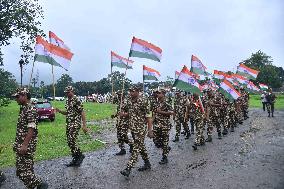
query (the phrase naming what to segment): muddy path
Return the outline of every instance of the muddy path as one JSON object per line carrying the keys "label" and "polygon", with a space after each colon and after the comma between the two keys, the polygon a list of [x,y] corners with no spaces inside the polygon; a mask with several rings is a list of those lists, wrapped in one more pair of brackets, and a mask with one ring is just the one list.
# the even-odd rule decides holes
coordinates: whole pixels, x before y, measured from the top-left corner
{"label": "muddy path", "polygon": [[[207,143],[205,147],[200,147],[198,151],[193,151],[191,147],[194,141],[193,135],[188,141],[181,138],[179,143],[170,142],[171,150],[169,156],[169,163],[166,165],[158,165],[161,158],[161,150],[156,148],[153,144],[150,139],[146,139],[147,148],[152,166],[152,170],[140,173],[136,169],[144,163],[140,158],[128,179],[122,176],[119,172],[124,169],[129,157],[129,152],[124,156],[113,156],[119,150],[115,143],[115,129],[109,127],[106,131],[95,135],[94,137],[107,142],[106,148],[95,152],[86,153],[86,157],[81,167],[77,168],[67,168],[63,165],[70,161],[71,157],[67,157],[40,162],[35,164],[35,172],[49,183],[50,188],[87,188],[135,189],[138,188],[187,188],[226,189],[230,188],[237,189],[259,189],[284,188],[284,111],[277,111],[274,118],[268,118],[267,114],[258,109],[251,109],[249,114],[250,118],[236,128],[235,132],[228,135],[221,140],[217,140],[217,133],[214,133],[213,139],[213,143]],[[15,175],[15,167],[3,170],[7,176],[7,180],[0,188],[9,189],[13,188],[20,189],[25,187],[23,185]],[[172,130],[171,141],[173,138],[174,130]]]}

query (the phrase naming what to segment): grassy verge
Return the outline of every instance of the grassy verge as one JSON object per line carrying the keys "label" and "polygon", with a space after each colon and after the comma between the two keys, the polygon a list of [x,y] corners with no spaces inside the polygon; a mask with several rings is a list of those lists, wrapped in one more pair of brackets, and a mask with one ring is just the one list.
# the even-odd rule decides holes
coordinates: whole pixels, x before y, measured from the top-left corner
{"label": "grassy verge", "polygon": [[[250,95],[249,106],[252,108],[262,108],[262,103],[260,99],[260,95]],[[277,97],[275,105],[275,109],[278,110],[283,110],[284,108],[284,95],[277,95]]]}
{"label": "grassy verge", "polygon": [[[39,132],[39,136],[36,154],[35,161],[45,160],[70,155],[69,149],[67,145],[65,131],[65,116],[60,114],[56,114],[56,119],[54,122],[46,121],[41,121],[38,126]],[[11,166],[15,165],[15,156],[12,150],[12,145],[15,139],[17,118],[19,110],[19,106],[14,101],[8,106],[0,109],[0,164],[0,168]],[[84,106],[86,113],[87,120],[100,120],[104,119],[109,118],[115,109],[113,105],[109,104],[104,104],[84,103]],[[81,130],[77,140],[83,152],[92,151],[100,148],[104,145],[99,142],[94,140],[88,135],[83,134]],[[56,102],[58,101],[52,103],[54,107],[64,109],[64,102]],[[96,132],[99,128],[99,127],[95,125],[87,125],[91,128],[92,132]]]}

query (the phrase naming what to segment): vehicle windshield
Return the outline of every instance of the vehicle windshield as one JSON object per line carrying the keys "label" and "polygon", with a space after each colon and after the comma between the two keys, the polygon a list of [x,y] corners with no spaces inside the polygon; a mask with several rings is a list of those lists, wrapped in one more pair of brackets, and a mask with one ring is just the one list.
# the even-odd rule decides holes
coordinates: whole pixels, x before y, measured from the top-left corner
{"label": "vehicle windshield", "polygon": [[51,104],[49,103],[39,103],[35,105],[37,106],[35,107],[40,108],[51,108]]}

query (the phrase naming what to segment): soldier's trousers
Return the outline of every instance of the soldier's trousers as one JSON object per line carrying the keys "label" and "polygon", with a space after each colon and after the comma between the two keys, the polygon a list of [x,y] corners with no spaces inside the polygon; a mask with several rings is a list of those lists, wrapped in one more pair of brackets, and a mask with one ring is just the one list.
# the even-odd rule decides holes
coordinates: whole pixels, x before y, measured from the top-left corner
{"label": "soldier's trousers", "polygon": [[194,124],[194,119],[192,118],[189,119],[191,127],[191,132],[194,132],[195,129],[193,128],[195,127]]}
{"label": "soldier's trousers", "polygon": [[154,138],[153,136],[153,141],[156,146],[162,146],[162,135],[161,131],[158,127],[158,126],[156,122],[153,126],[153,132]]}
{"label": "soldier's trousers", "polygon": [[186,133],[189,132],[189,128],[187,122],[185,122],[184,117],[178,117],[175,119],[176,129],[176,136],[179,137],[180,135],[181,129],[181,127],[182,125]]}
{"label": "soldier's trousers", "polygon": [[133,142],[129,139],[127,133],[128,135],[128,124],[119,123],[118,125],[117,123],[117,134],[118,144],[120,149],[125,149],[124,144],[125,143],[129,145],[132,145]]}
{"label": "soldier's trousers", "polygon": [[195,119],[194,121],[196,128],[196,135],[195,142],[196,144],[200,144],[200,143],[204,142],[203,128],[204,126],[203,119]]}
{"label": "soldier's trousers", "polygon": [[69,147],[71,151],[72,156],[75,157],[76,157],[76,156],[81,154],[81,150],[79,148],[76,143],[78,136],[79,131],[81,127],[81,125],[77,124],[68,124],[66,130],[67,142]]}
{"label": "soldier's trousers", "polygon": [[274,103],[266,103],[267,110],[269,114],[272,113],[273,115],[274,111]]}
{"label": "soldier's trousers", "polygon": [[160,125],[157,127],[157,131],[161,134],[160,138],[161,136],[162,150],[163,150],[162,155],[164,156],[168,156],[169,153],[169,149],[168,145],[169,141],[169,137],[171,126],[170,124],[166,125]]}
{"label": "soldier's trousers", "polygon": [[215,126],[217,129],[218,134],[220,131],[221,133],[221,127],[219,119],[217,116],[214,116],[210,117],[210,118],[207,125],[207,133],[208,137],[209,135],[213,135],[212,134]]}
{"label": "soldier's trousers", "polygon": [[134,139],[133,140],[133,150],[130,159],[127,164],[127,168],[131,169],[134,166],[138,159],[138,157],[139,153],[144,161],[150,160],[149,159],[148,154],[145,145],[145,141],[146,131],[142,131],[137,133],[135,132],[133,132]]}
{"label": "soldier's trousers", "polygon": [[34,166],[33,155],[24,155],[16,154],[16,174],[23,182],[26,187],[30,189],[33,189],[38,186],[42,182],[41,179],[36,176],[34,172]]}

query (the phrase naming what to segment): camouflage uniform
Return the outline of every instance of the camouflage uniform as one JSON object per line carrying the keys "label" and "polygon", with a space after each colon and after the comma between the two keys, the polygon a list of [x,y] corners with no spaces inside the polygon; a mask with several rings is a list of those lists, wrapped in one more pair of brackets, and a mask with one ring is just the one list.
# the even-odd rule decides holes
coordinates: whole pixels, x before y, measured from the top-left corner
{"label": "camouflage uniform", "polygon": [[217,129],[218,134],[221,133],[220,116],[220,108],[218,105],[217,107],[212,104],[219,104],[220,102],[220,98],[218,94],[215,94],[214,97],[209,98],[207,106],[208,109],[209,107],[209,118],[207,130],[207,135],[210,136],[211,136],[214,128],[214,125]]}
{"label": "camouflage uniform", "polygon": [[77,146],[76,142],[80,128],[81,128],[82,115],[81,115],[84,109],[83,110],[83,106],[80,100],[75,96],[74,95],[71,99],[67,99],[66,102],[65,106],[66,110],[66,130],[67,142],[72,154],[73,158],[75,158],[81,155],[82,153],[78,146]]}
{"label": "camouflage uniform", "polygon": [[[171,127],[170,118],[170,116],[166,116],[158,113],[157,112],[155,117],[156,123],[156,132],[160,134],[161,136],[163,152],[163,157],[167,157],[169,152],[169,145],[168,147],[169,139],[169,135]],[[161,111],[168,112],[173,111],[173,109],[171,105],[165,101],[158,101],[158,103],[156,105],[155,110],[160,109]],[[155,136],[155,131],[154,134]]]}
{"label": "camouflage uniform", "polygon": [[204,117],[203,119],[204,113],[202,111],[200,102],[198,100],[194,100],[188,103],[188,109],[192,109],[193,110],[192,114],[194,121],[194,122],[196,129],[196,133],[195,144],[197,145],[204,144],[205,138],[204,140],[203,129],[204,125],[203,120],[204,122]]}
{"label": "camouflage uniform", "polygon": [[187,135],[187,139],[189,137],[190,133],[189,128],[187,122],[187,120],[185,118],[186,108],[187,98],[180,96],[181,97],[176,97],[174,103],[174,109],[175,115],[174,119],[176,126],[176,139],[178,139],[180,135],[181,129],[181,125],[182,125]]}
{"label": "camouflage uniform", "polygon": [[134,136],[133,140],[133,150],[129,162],[128,160],[127,169],[131,169],[134,166],[138,159],[138,155],[140,154],[145,162],[150,160],[149,159],[148,154],[144,142],[147,131],[145,126],[146,120],[147,117],[151,117],[150,111],[150,107],[148,101],[142,97],[139,96],[137,100],[135,102],[131,99],[127,100],[126,107],[125,105],[125,110],[128,114],[129,120],[129,127],[132,132]]}
{"label": "camouflage uniform", "polygon": [[[116,123],[117,133],[118,144],[120,149],[122,150],[126,150],[125,149],[124,143],[129,144],[127,145],[132,146],[132,141],[128,138],[129,120],[129,119],[125,117],[122,117],[118,118]],[[114,101],[117,105],[117,114],[115,115],[116,117],[118,113],[119,114],[121,109],[124,109],[125,102],[124,101],[121,108],[120,108],[121,103],[119,102],[121,101],[120,96],[116,96],[115,100]]]}
{"label": "camouflage uniform", "polygon": [[242,111],[244,119],[247,119],[248,117],[248,109],[249,103],[248,105],[249,101],[249,93],[244,90],[242,92],[241,90],[242,96],[242,106],[241,104],[242,108]]}
{"label": "camouflage uniform", "polygon": [[156,147],[160,148],[161,146],[162,148],[162,140],[160,130],[158,128],[157,124],[156,115],[153,111],[156,106],[157,106],[158,102],[156,94],[156,93],[157,92],[153,93],[153,95],[149,97],[150,109],[151,113],[152,111],[153,125],[153,135],[154,133],[153,141]]}
{"label": "camouflage uniform", "polygon": [[273,116],[274,112],[274,105],[276,97],[275,94],[271,93],[268,93],[265,98],[267,99],[267,104],[266,102],[267,110],[267,111],[270,117],[270,113],[271,113],[273,118],[274,114]]}
{"label": "camouflage uniform", "polygon": [[[13,146],[13,149],[16,155],[16,174],[24,183],[26,187],[31,189],[36,187],[42,183],[41,179],[36,176],[34,172],[34,154],[35,154],[38,137],[38,131],[37,127],[38,121],[38,115],[35,107],[31,104],[28,104],[21,106],[18,118],[16,135],[15,142]],[[27,153],[23,155],[19,153],[19,150],[24,141],[27,134],[29,128],[33,128],[34,132],[32,137],[28,144]],[[25,89],[18,89],[16,94],[13,95],[15,96],[20,94],[24,94],[28,93],[28,90],[24,88]]]}

